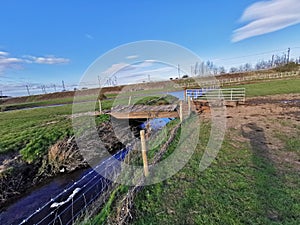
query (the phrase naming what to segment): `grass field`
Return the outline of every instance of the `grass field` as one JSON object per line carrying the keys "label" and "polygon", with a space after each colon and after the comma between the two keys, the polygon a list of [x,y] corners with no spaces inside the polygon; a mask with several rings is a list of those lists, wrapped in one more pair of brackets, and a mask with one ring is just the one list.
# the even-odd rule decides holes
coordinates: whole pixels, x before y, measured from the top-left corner
{"label": "grass field", "polygon": [[[38,108],[23,110],[14,110],[0,113],[0,154],[13,153],[20,152],[25,160],[29,162],[33,162],[36,159],[44,155],[49,147],[59,140],[73,135],[73,129],[70,116],[72,113],[72,104],[68,104],[66,105],[43,108]],[[174,97],[170,97],[166,100],[155,97],[148,97],[144,97],[137,102],[137,104],[145,104],[149,102],[155,103],[159,100],[160,103],[165,103],[168,101],[175,101]],[[106,110],[111,108],[114,100],[115,94],[111,94],[109,99],[101,101],[102,110]],[[45,105],[56,103],[66,103],[72,99],[67,98],[45,101],[44,100]],[[87,107],[85,106],[90,106],[91,102],[80,103],[78,112],[85,112]],[[110,118],[105,115],[100,115],[102,116],[95,117],[96,123],[99,123]],[[91,99],[95,96],[84,96],[78,100],[86,100]],[[42,107],[43,103],[38,101],[33,103],[27,103]],[[129,99],[125,98],[118,101],[127,104]],[[99,108],[99,103],[96,101],[95,110],[96,112]],[[16,104],[16,107],[23,107],[25,103],[20,104]]]}
{"label": "grass field", "polygon": [[[218,156],[211,166],[203,172],[199,172],[199,163],[206,145],[210,128],[209,123],[204,123],[201,128],[203,134],[200,138],[199,143],[193,156],[189,162],[181,171],[171,178],[155,185],[145,187],[138,195],[135,201],[135,217],[133,224],[139,225],[144,224],[296,224],[300,224],[300,180],[296,171],[287,171],[283,174],[278,171],[268,156],[263,154],[257,149],[247,143],[231,143],[230,137],[226,137],[220,152]],[[169,147],[169,154],[173,151],[175,144]]]}
{"label": "grass field", "polygon": [[[292,169],[283,170],[277,167],[268,154],[262,154],[257,147],[243,141],[231,142],[231,135],[241,135],[229,130],[218,157],[208,169],[203,172],[199,172],[199,163],[208,139],[210,124],[206,122],[201,125],[201,135],[199,143],[193,156],[186,166],[177,174],[161,183],[145,187],[137,196],[134,203],[135,207],[133,224],[300,224],[300,184],[299,173]],[[72,104],[64,106],[2,112],[0,114],[0,154],[20,152],[25,160],[32,162],[46,153],[48,148],[57,141],[73,134],[70,116],[72,112]],[[264,96],[277,94],[300,93],[300,79],[293,79],[265,81],[258,83],[241,85],[237,87],[245,87],[247,97]],[[279,132],[274,135],[284,143],[283,151],[300,154],[299,132],[291,136]],[[106,219],[109,213],[113,212],[113,201],[117,193],[118,189],[110,199],[106,208],[93,220],[95,224]],[[22,103],[37,106],[70,103],[70,98],[26,103]],[[102,101],[102,109],[110,109],[113,103],[113,99]],[[174,150],[177,140],[176,138],[163,157],[167,157]],[[149,162],[157,151],[157,143],[152,143],[153,148],[149,153]],[[141,104],[149,103],[154,98],[146,97],[137,103]],[[107,116],[95,117],[98,123],[108,120]],[[165,141],[169,130],[160,136],[161,141]],[[127,104],[130,94],[119,101]],[[128,188],[122,187],[120,191],[124,194]],[[142,94],[150,93],[141,91]],[[86,96],[85,100],[91,98]],[[97,102],[96,109],[99,107]]]}
{"label": "grass field", "polygon": [[[300,81],[299,77],[298,79],[293,78],[293,79],[278,80],[266,81],[262,81],[258,83],[239,85],[234,87],[246,88],[246,97],[253,97],[270,95],[281,94],[300,93]],[[230,85],[229,88],[231,87]]]}
{"label": "grass field", "polygon": [[[249,142],[242,141],[232,141],[232,137],[238,137],[242,134],[233,129],[229,129],[221,149],[217,157],[209,168],[202,173],[199,169],[199,164],[209,137],[210,129],[210,122],[204,122],[201,126],[201,135],[195,153],[185,167],[174,176],[158,184],[147,186],[138,193],[133,203],[135,209],[131,212],[134,217],[130,224],[179,224],[279,224],[300,224],[300,181],[298,172],[287,163],[282,163],[279,167],[273,160],[271,154],[262,154],[262,149],[267,148],[265,144],[254,145],[255,139]],[[237,86],[246,88],[247,97],[264,96],[279,94],[300,93],[300,79],[291,79],[267,81]],[[125,186],[120,187],[113,194],[105,206],[97,216],[82,224],[106,224],[107,218],[114,217],[115,212],[120,210],[117,199],[127,194]],[[279,132],[273,135],[284,143],[281,152],[296,153],[300,157],[299,126],[298,131],[292,135]],[[148,151],[148,159],[150,163],[159,146],[152,142]],[[178,142],[179,133],[163,157],[164,158],[171,154]],[[164,143],[165,137],[169,133],[168,126],[157,138]],[[284,128],[295,127],[290,121],[280,120]],[[269,123],[277,123],[277,120]],[[257,134],[263,136],[262,132]],[[141,160],[137,162],[141,165]]]}
{"label": "grass field", "polygon": [[[72,113],[72,105],[66,105],[64,106],[55,107],[10,111],[0,113],[0,154],[13,153],[20,152],[25,160],[29,162],[33,162],[36,159],[44,155],[49,147],[59,140],[72,135],[73,131],[70,116]],[[113,101],[103,101],[103,109],[108,109],[111,105]],[[108,119],[106,116],[100,116],[95,119],[99,122]]]}

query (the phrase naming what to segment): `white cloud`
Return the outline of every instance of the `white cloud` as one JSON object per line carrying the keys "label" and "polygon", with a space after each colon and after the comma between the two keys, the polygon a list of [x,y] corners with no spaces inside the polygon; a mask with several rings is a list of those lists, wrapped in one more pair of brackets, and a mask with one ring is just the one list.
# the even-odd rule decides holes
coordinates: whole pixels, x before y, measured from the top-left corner
{"label": "white cloud", "polygon": [[121,62],[121,63],[114,64],[112,65],[102,73],[105,75],[110,75],[114,74],[119,71],[122,70],[122,71],[125,70],[131,69],[131,65],[126,63]]}
{"label": "white cloud", "polygon": [[261,1],[253,4],[246,9],[243,14],[240,20],[242,22],[250,22],[242,27],[237,29],[233,31],[232,41],[236,42],[252,37],[265,34],[279,30],[287,27],[293,25],[300,23],[300,0],[273,0],[269,1]]}
{"label": "white cloud", "polygon": [[127,59],[135,59],[139,57],[138,55],[130,55],[125,58]]}
{"label": "white cloud", "polygon": [[58,64],[64,64],[70,62],[70,60],[65,58],[60,58],[53,56],[40,57],[32,56],[14,57],[10,57],[8,52],[0,51],[0,74],[2,74],[8,69],[18,69],[23,68],[22,65],[27,63],[46,64],[51,64],[49,65]]}
{"label": "white cloud", "polygon": [[143,69],[136,72],[133,72],[122,75],[124,76],[118,77],[123,80],[127,83],[130,81],[134,83],[136,81],[142,81],[137,79],[140,78],[143,80],[148,79],[148,75],[152,76],[151,77],[151,80],[162,80],[167,76],[171,76],[175,73],[177,72],[177,68],[175,68],[168,66],[164,66],[166,67],[154,68],[150,68],[146,70],[143,70]]}
{"label": "white cloud", "polygon": [[7,56],[9,54],[7,52],[1,51],[0,52],[0,57],[3,56]]}
{"label": "white cloud", "polygon": [[70,61],[69,59],[65,58],[60,58],[53,56],[40,57],[32,56],[26,56],[27,60],[25,61],[28,63],[47,64],[53,65],[54,64],[62,64],[69,63]]}
{"label": "white cloud", "polygon": [[24,60],[20,58],[10,57],[7,56],[10,55],[6,52],[1,51],[0,54],[0,74],[3,74],[5,70],[13,68],[15,68],[19,65],[18,64],[23,62]]}

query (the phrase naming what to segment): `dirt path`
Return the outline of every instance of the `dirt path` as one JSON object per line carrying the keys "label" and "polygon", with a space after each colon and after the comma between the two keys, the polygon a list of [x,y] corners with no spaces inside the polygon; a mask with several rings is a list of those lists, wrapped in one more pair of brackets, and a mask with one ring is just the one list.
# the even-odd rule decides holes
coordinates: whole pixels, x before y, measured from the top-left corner
{"label": "dirt path", "polygon": [[[287,95],[279,95],[247,99],[246,104],[237,107],[227,108],[227,123],[228,133],[232,139],[232,141],[247,142],[254,148],[259,150],[263,154],[268,154],[268,156],[276,165],[276,167],[286,168],[286,166],[300,171],[300,151],[298,142],[300,135],[300,94],[289,94]],[[298,143],[291,145],[290,149],[287,149],[287,141],[293,141]]]}

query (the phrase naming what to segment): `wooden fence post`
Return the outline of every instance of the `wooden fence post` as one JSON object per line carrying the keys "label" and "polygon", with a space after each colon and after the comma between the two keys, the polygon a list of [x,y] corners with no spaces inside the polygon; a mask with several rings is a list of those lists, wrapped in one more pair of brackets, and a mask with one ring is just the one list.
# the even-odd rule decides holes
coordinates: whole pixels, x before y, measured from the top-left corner
{"label": "wooden fence post", "polygon": [[140,132],[141,143],[142,151],[143,164],[144,170],[144,174],[146,178],[149,174],[148,166],[147,155],[146,143],[145,138],[145,132],[146,131],[142,130]]}
{"label": "wooden fence post", "polygon": [[129,97],[128,105],[132,104],[131,103],[131,100],[132,96]]}
{"label": "wooden fence post", "polygon": [[101,115],[102,113],[102,106],[100,98],[98,101],[99,103],[99,111]]}
{"label": "wooden fence post", "polygon": [[180,116],[179,114],[180,118],[181,123],[183,120],[183,104],[181,100],[180,103]]}
{"label": "wooden fence post", "polygon": [[191,112],[191,99],[192,98],[188,97],[188,116],[190,116]]}

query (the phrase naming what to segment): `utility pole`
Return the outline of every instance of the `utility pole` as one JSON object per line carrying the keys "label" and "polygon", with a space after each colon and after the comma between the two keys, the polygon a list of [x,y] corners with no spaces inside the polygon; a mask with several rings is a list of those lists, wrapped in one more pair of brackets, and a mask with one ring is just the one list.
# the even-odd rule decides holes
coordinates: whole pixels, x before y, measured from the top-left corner
{"label": "utility pole", "polygon": [[288,48],[288,54],[287,59],[287,63],[289,63],[290,55],[290,48]]}
{"label": "utility pole", "polygon": [[178,76],[180,80],[180,65],[178,63]]}
{"label": "utility pole", "polygon": [[62,83],[63,91],[62,89],[63,92],[66,91],[64,81],[62,79]]}
{"label": "utility pole", "polygon": [[29,97],[30,95],[29,86],[27,85],[26,86],[27,91]]}

